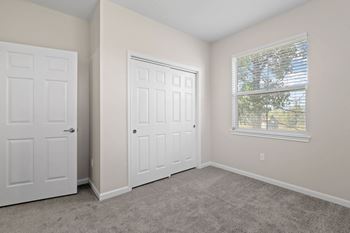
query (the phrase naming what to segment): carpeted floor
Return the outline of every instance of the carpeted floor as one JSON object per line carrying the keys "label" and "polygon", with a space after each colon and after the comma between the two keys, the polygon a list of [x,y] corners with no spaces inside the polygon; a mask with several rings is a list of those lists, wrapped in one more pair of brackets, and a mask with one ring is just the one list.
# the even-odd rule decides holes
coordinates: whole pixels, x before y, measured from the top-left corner
{"label": "carpeted floor", "polygon": [[40,233],[44,232],[61,233],[79,233],[152,232],[162,233],[171,232],[181,232],[188,233],[192,232],[205,233],[225,232],[250,233],[302,233],[306,232],[315,233],[350,233],[350,209],[309,197],[258,181],[215,168],[210,167],[200,170],[192,170],[175,175],[170,178],[137,188],[131,192],[109,200],[98,202],[88,186],[82,186],[77,195],[0,208],[0,233]]}

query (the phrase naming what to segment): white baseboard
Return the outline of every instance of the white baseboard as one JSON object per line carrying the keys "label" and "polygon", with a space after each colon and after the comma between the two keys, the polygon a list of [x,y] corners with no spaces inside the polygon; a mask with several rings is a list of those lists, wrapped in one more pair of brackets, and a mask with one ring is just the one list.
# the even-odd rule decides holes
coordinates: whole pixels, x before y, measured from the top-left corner
{"label": "white baseboard", "polygon": [[[337,197],[327,194],[322,193],[309,189],[274,179],[259,175],[254,173],[248,172],[215,162],[207,162],[202,164],[196,167],[200,169],[211,166],[241,175],[252,178],[257,180],[284,188],[290,190],[323,200],[340,205],[345,207],[350,208],[350,200],[348,200]],[[127,186],[104,193],[100,193],[91,180],[87,179],[88,183],[90,184],[91,188],[96,196],[100,201],[115,197],[131,191],[131,188]],[[82,179],[78,181],[78,185],[81,182],[83,185],[86,179]]]}
{"label": "white baseboard", "polygon": [[201,164],[196,168],[200,169],[211,166],[213,164],[210,162],[206,162]]}
{"label": "white baseboard", "polygon": [[89,184],[89,178],[85,178],[81,179],[78,179],[77,184],[77,186],[86,185],[84,184]]}
{"label": "white baseboard", "polygon": [[98,200],[102,201],[108,199],[121,195],[130,191],[131,191],[131,188],[129,187],[128,186],[113,190],[108,192],[100,193],[94,184],[90,179],[89,182],[91,188],[95,195],[98,199]]}
{"label": "white baseboard", "polygon": [[89,184],[91,188],[98,200],[100,200],[100,194],[98,190],[92,181],[92,180],[89,179]]}
{"label": "white baseboard", "polygon": [[124,187],[117,189],[107,192],[101,193],[100,196],[99,200],[101,201],[104,200],[112,198],[126,193],[131,191],[131,188],[127,186],[125,187]]}
{"label": "white baseboard", "polygon": [[203,167],[211,166],[219,168],[228,171],[241,175],[255,179],[267,183],[281,187],[287,189],[307,195],[313,197],[320,199],[340,205],[345,207],[350,208],[350,200],[348,200],[337,197],[327,194],[322,193],[309,189],[295,185],[291,184],[285,182],[270,178],[259,175],[241,170],[228,166],[214,162],[209,162],[201,165],[203,165]]}

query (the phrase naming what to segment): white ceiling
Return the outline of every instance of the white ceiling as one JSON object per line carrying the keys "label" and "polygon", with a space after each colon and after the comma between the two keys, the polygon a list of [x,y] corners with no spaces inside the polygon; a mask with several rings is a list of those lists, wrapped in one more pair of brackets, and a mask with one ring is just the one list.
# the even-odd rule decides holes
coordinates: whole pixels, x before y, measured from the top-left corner
{"label": "white ceiling", "polygon": [[[111,0],[114,2],[148,17],[177,29],[183,31],[206,41],[214,41],[248,27],[268,18],[279,14],[304,3],[309,0]],[[97,0],[30,0],[33,2],[76,16],[87,19],[93,10]]]}

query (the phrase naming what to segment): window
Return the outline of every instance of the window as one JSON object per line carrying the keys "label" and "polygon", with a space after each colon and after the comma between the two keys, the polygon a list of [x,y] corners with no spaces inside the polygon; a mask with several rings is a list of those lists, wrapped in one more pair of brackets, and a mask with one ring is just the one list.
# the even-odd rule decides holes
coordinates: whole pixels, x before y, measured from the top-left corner
{"label": "window", "polygon": [[306,96],[308,80],[308,44],[306,36],[302,36],[285,42],[238,56],[233,58],[233,128],[235,133],[248,135],[290,138],[297,138],[301,139],[306,138]]}

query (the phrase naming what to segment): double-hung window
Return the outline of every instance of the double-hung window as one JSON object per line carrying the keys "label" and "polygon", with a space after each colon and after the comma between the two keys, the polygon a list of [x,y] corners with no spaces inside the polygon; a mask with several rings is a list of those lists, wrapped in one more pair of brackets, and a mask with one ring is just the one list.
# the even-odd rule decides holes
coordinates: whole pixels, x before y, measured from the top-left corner
{"label": "double-hung window", "polygon": [[308,73],[308,44],[307,37],[303,35],[277,44],[233,57],[233,83],[232,87],[233,91],[233,133],[254,136],[270,137],[282,139],[289,139],[301,141],[307,141],[309,137],[307,135],[306,117]]}

